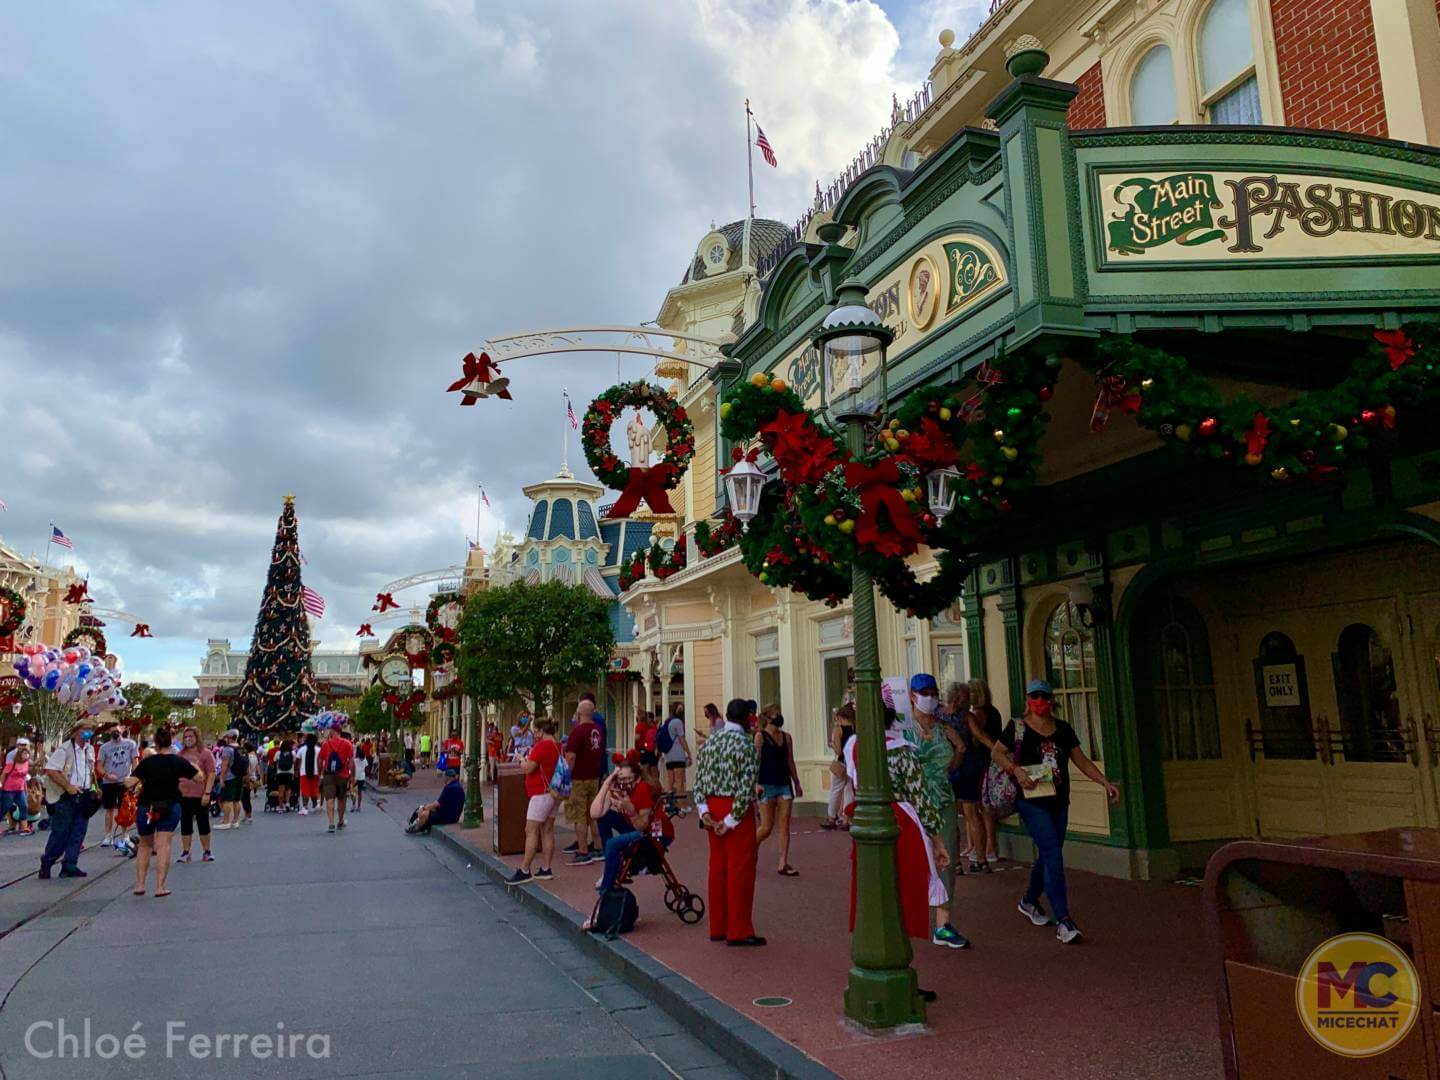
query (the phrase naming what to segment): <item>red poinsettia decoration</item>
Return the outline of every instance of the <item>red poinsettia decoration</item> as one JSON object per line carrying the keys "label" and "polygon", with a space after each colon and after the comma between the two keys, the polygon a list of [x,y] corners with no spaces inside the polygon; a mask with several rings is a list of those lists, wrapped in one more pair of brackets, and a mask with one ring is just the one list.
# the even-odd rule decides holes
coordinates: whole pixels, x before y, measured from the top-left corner
{"label": "red poinsettia decoration", "polygon": [[1245,435],[1247,458],[1252,457],[1258,458],[1263,455],[1268,444],[1268,440],[1273,430],[1269,418],[1262,412],[1256,412],[1251,426]]}
{"label": "red poinsettia decoration", "polygon": [[1379,331],[1374,334],[1374,338],[1385,349],[1392,371],[1397,370],[1415,356],[1417,348],[1413,340],[1401,329],[1385,331]]}

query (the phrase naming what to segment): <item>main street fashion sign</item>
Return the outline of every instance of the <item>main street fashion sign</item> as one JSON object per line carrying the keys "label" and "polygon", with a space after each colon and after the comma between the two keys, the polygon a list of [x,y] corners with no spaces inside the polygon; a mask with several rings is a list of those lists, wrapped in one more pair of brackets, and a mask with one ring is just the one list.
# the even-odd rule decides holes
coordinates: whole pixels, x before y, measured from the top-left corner
{"label": "main street fashion sign", "polygon": [[[962,317],[999,291],[1008,280],[1006,266],[998,250],[986,239],[973,233],[953,233],[934,240],[905,256],[896,268],[868,290],[867,302],[896,336],[888,351],[891,361],[953,319]],[[821,366],[818,352],[807,342],[778,365],[777,371],[813,409],[821,404]]]}
{"label": "main street fashion sign", "polygon": [[1440,259],[1440,195],[1381,183],[1324,175],[1257,170],[1153,169],[1102,172],[1096,175],[1104,234],[1102,266],[1136,268],[1181,262],[1227,265],[1270,261]]}

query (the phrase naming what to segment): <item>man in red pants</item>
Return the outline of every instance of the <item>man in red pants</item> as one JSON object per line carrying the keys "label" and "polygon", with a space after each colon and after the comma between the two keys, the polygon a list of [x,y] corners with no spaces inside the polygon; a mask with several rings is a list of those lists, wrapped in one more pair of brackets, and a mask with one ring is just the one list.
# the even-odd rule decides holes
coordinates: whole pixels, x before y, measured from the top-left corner
{"label": "man in red pants", "polygon": [[725,722],[705,741],[698,754],[692,799],[710,836],[708,894],[710,941],[724,941],[731,947],[764,946],[767,940],[755,934],[752,917],[757,857],[756,825],[753,804],[758,764],[754,742],[744,727],[750,710],[745,701],[737,699],[728,703]]}

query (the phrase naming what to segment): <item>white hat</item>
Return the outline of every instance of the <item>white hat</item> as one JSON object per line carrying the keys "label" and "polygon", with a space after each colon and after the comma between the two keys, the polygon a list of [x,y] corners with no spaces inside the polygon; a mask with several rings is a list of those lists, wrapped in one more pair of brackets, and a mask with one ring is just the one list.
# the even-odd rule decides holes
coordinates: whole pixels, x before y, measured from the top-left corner
{"label": "white hat", "polygon": [[22,736],[16,740],[16,746],[30,746],[32,742],[27,738]]}

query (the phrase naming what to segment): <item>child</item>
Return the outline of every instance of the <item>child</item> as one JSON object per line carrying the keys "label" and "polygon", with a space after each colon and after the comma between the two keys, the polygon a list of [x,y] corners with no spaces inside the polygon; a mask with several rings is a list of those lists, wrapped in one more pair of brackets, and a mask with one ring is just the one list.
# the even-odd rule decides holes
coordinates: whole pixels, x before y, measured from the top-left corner
{"label": "child", "polygon": [[354,760],[354,781],[352,787],[352,810],[356,812],[361,808],[362,798],[370,764],[369,759],[361,754],[357,754]]}
{"label": "child", "polygon": [[0,818],[5,820],[5,834],[19,833],[27,835],[33,832],[33,827],[29,822],[27,790],[30,771],[30,750],[28,746],[22,745],[17,748],[13,760],[0,770]]}

